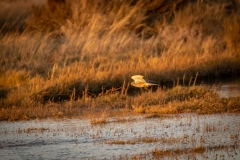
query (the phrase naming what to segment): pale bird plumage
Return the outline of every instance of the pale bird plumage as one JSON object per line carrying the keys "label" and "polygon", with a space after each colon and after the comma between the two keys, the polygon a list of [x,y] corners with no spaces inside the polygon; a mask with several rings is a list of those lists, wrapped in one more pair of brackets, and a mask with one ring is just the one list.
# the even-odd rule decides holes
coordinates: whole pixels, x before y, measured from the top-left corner
{"label": "pale bird plumage", "polygon": [[160,85],[158,83],[150,80],[146,80],[145,81],[144,76],[140,75],[135,75],[131,77],[134,81],[135,82],[131,82],[131,86],[132,85],[136,87],[143,88],[141,87],[148,88],[149,86],[156,85]]}

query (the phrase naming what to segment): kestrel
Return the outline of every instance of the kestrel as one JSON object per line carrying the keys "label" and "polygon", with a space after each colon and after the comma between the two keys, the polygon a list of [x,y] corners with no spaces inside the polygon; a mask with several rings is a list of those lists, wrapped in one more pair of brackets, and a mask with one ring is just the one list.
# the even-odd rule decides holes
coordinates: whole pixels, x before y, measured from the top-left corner
{"label": "kestrel", "polygon": [[141,87],[148,88],[149,86],[156,85],[160,85],[158,83],[150,80],[146,80],[142,78],[145,76],[139,75],[135,75],[131,77],[134,81],[135,82],[131,82],[131,86],[132,85],[136,87],[143,88]]}

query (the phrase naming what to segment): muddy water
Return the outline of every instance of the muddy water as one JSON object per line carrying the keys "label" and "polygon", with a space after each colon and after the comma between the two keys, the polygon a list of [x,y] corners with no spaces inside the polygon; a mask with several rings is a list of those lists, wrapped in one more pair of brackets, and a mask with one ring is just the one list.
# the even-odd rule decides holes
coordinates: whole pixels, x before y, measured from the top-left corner
{"label": "muddy water", "polygon": [[[146,159],[150,158],[159,159],[151,153],[156,149],[161,150],[170,150],[196,148],[200,146],[205,147],[205,152],[200,154],[195,154],[191,153],[182,155],[178,155],[178,158],[186,159],[186,157],[193,156],[199,159],[212,159],[224,157],[226,159],[240,159],[240,151],[239,147],[240,137],[240,116],[236,114],[204,115],[186,114],[172,116],[152,118],[145,118],[141,116],[133,117],[129,119],[125,118],[124,121],[117,119],[109,119],[107,124],[98,124],[92,125],[89,120],[79,119],[47,120],[41,121],[37,120],[25,122],[1,122],[0,125],[0,159],[78,159],[87,158],[108,159],[124,157],[139,156]],[[172,159],[172,157],[162,155],[161,158],[168,159]]]}

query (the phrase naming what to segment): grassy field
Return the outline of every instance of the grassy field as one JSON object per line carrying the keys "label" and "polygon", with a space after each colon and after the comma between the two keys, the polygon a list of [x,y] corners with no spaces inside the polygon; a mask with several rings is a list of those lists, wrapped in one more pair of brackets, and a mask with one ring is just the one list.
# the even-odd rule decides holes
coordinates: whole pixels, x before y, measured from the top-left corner
{"label": "grassy field", "polygon": [[[213,100],[207,96],[210,92],[204,93],[196,91],[200,95],[192,99],[183,94],[190,92],[191,88],[176,88],[171,90],[180,90],[184,96],[167,93],[172,91],[164,91],[159,89],[155,92],[148,92],[129,98],[129,92],[136,92],[133,87],[129,85],[132,75],[139,74],[159,82],[163,85],[175,85],[179,84],[187,86],[191,79],[197,74],[199,78],[216,78],[236,76],[240,73],[240,2],[236,0],[207,1],[203,0],[173,0],[169,1],[161,0],[146,1],[126,0],[118,1],[96,0],[58,0],[35,1],[29,0],[2,0],[0,4],[1,9],[0,14],[0,78],[1,120],[8,120],[51,117],[72,116],[82,114],[87,110],[106,110],[110,108],[124,108],[124,115],[127,108],[137,113],[179,113],[184,112],[215,113],[202,108],[216,103],[222,105],[226,111],[229,106],[233,107],[232,100],[239,103],[236,99],[222,100],[217,97]],[[163,106],[169,107],[171,111],[166,111]],[[150,106],[148,101],[152,101]]]}

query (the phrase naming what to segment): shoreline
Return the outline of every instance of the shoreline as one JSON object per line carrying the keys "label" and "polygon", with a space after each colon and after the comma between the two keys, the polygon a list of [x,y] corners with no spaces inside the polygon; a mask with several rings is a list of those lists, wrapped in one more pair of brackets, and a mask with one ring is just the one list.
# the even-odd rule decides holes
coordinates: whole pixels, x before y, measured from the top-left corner
{"label": "shoreline", "polygon": [[184,87],[182,86],[177,86],[171,89],[163,90],[160,88],[155,91],[148,91],[132,96],[124,95],[120,93],[116,93],[108,94],[93,98],[91,97],[86,97],[75,101],[57,102],[53,102],[49,101],[43,104],[38,102],[36,103],[32,102],[32,106],[23,106],[23,105],[16,107],[1,108],[2,115],[1,113],[0,121],[10,121],[27,120],[51,118],[61,118],[82,117],[86,117],[93,120],[93,123],[101,123],[105,121],[107,117],[123,117],[127,115],[131,116],[132,115],[165,115],[187,113],[205,114],[228,113],[240,113],[240,97],[224,98],[219,98],[219,97],[214,90],[205,89],[199,86]]}

